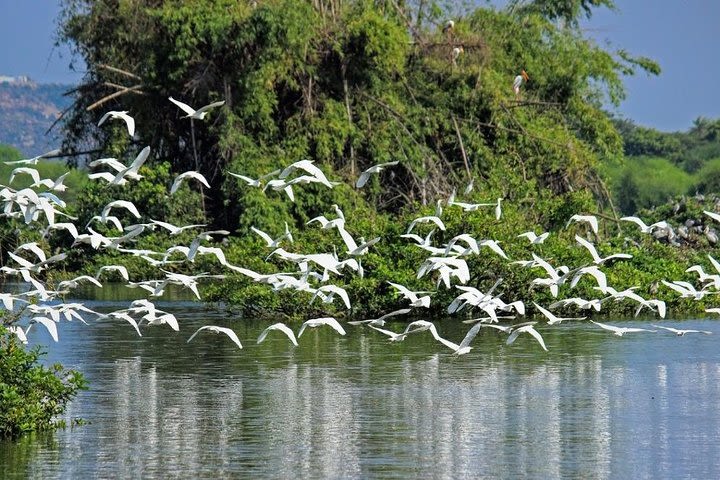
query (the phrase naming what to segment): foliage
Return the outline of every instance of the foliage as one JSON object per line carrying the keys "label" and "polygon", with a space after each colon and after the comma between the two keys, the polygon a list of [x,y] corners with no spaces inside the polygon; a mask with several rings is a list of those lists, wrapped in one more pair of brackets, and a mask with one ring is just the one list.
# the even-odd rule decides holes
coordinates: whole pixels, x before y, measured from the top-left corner
{"label": "foliage", "polygon": [[64,422],[56,420],[56,416],[64,412],[67,403],[75,397],[79,390],[86,388],[85,380],[80,372],[68,370],[57,364],[47,367],[40,363],[42,353],[39,348],[28,350],[18,343],[17,339],[0,325],[0,437],[16,437],[27,432],[47,430],[65,426]]}

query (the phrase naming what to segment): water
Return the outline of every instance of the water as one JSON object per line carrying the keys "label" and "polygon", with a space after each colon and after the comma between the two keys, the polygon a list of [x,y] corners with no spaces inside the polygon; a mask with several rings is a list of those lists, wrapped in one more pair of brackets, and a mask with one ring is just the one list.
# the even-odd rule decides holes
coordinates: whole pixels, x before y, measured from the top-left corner
{"label": "water", "polygon": [[[716,335],[629,334],[621,339],[586,322],[539,328],[549,346],[546,354],[530,336],[521,336],[514,345],[505,346],[506,334],[487,330],[478,335],[472,353],[458,358],[424,332],[396,345],[380,334],[350,325],[345,338],[328,329],[307,330],[295,349],[280,332],[273,332],[261,346],[254,343],[260,331],[270,323],[238,319],[229,312],[209,310],[195,302],[168,302],[157,305],[177,315],[182,328],[178,334],[165,327],[145,328],[141,339],[125,322],[62,323],[58,345],[40,327],[31,334],[31,342],[48,344],[49,359],[83,371],[92,386],[71,404],[66,419],[83,418],[90,424],[0,444],[0,472],[4,478],[550,478],[720,478],[720,415],[716,406],[720,395],[720,328],[711,320],[665,321],[667,325],[716,331]],[[231,326],[245,346],[241,351],[223,335],[200,334],[188,345],[186,339],[203,324]],[[451,319],[436,322],[442,335],[458,343],[467,327]],[[111,295],[90,308],[109,310],[125,307],[128,303]],[[649,325],[641,322],[621,322],[627,326]],[[398,331],[402,324],[392,324],[388,328]]]}

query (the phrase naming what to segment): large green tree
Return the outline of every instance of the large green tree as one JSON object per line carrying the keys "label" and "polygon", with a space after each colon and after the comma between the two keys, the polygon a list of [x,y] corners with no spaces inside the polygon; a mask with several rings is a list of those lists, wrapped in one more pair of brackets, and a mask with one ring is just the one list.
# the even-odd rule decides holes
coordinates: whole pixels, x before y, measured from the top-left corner
{"label": "large green tree", "polygon": [[[619,136],[602,109],[603,102],[623,99],[622,75],[637,67],[654,68],[621,52],[607,52],[583,36],[579,29],[556,25],[553,21],[612,2],[533,2],[534,8],[496,10],[477,8],[456,19],[454,28],[441,30],[448,14],[434,3],[405,4],[397,2],[272,0],[264,2],[239,2],[235,0],[65,0],[60,26],[60,39],[69,42],[88,67],[66,122],[66,147],[79,151],[91,144],[104,152],[131,155],[146,145],[153,146],[154,158],[169,161],[174,172],[197,169],[211,181],[206,208],[212,222],[229,228],[246,226],[260,218],[303,220],[298,208],[263,198],[227,174],[233,172],[256,176],[306,157],[333,169],[335,176],[353,183],[359,172],[376,163],[399,159],[401,164],[390,172],[394,181],[366,186],[362,195],[374,205],[394,211],[407,204],[433,202],[472,177],[480,178],[478,192],[523,201],[544,196],[561,196],[589,186],[600,200],[608,196],[596,169],[599,160],[618,161],[623,155]],[[218,100],[227,102],[202,121],[190,122],[168,99],[169,95],[196,107]],[[137,121],[137,136],[130,141],[121,122],[97,128],[98,117],[110,109],[130,111]],[[522,68],[531,76],[518,99],[512,92],[511,83]],[[463,53],[453,60],[453,49],[463,46]],[[347,196],[341,189],[331,195]]]}

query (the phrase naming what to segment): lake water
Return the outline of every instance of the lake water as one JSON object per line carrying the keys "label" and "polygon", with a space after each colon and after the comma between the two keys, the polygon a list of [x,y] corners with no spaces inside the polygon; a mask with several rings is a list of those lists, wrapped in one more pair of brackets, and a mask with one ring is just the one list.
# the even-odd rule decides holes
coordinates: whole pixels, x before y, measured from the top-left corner
{"label": "lake water", "polygon": [[[522,336],[511,346],[505,345],[506,334],[483,329],[469,354],[458,358],[424,332],[397,344],[366,328],[348,326],[345,338],[328,328],[307,330],[295,349],[280,332],[273,333],[259,346],[254,341],[269,321],[240,320],[228,311],[211,310],[196,302],[158,302],[158,307],[175,313],[182,327],[179,333],[164,327],[144,327],[142,338],[125,322],[62,323],[57,345],[38,327],[31,336],[31,342],[48,344],[48,358],[84,372],[92,389],[81,393],[69,407],[66,419],[83,418],[90,424],[26,438],[15,443],[0,442],[1,478],[542,478],[699,479],[720,478],[720,324],[710,320],[664,321],[668,325],[716,331],[716,335],[630,334],[620,338],[585,322],[538,327],[549,349],[546,354],[530,336]],[[185,340],[203,323],[233,327],[244,345],[241,351],[223,335],[200,334],[188,345]],[[468,327],[451,318],[435,321],[442,335],[459,343]],[[106,311],[127,307],[127,301],[104,299],[89,306]],[[649,326],[647,322],[630,321],[621,324]],[[386,326],[397,331],[404,325],[397,323]]]}

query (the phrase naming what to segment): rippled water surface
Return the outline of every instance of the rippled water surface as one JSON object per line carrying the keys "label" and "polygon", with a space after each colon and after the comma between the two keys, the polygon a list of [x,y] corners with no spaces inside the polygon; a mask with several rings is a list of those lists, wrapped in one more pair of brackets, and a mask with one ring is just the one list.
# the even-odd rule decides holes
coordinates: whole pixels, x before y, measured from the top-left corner
{"label": "rippled water surface", "polygon": [[[144,329],[141,339],[126,322],[62,323],[59,343],[48,345],[49,359],[83,371],[92,386],[71,404],[66,418],[84,418],[90,424],[0,445],[0,464],[5,478],[444,478],[720,478],[720,324],[710,320],[664,321],[668,325],[716,331],[715,335],[676,336],[668,333],[638,334],[619,338],[586,322],[539,328],[550,350],[544,353],[531,337],[522,337],[507,347],[504,333],[482,330],[470,354],[458,358],[424,332],[396,345],[374,331],[348,325],[345,338],[328,329],[307,330],[296,349],[277,331],[259,346],[254,339],[271,322],[241,321],[228,312],[211,311],[194,302],[167,302],[157,306],[176,314],[182,327],[178,333],[162,327]],[[241,351],[224,336],[202,334],[186,345],[191,332],[205,323],[233,327],[244,345]],[[441,334],[459,343],[468,327],[450,319],[435,321]],[[92,303],[91,308],[110,310],[126,307],[128,303],[105,300]],[[31,335],[31,342],[49,344],[49,335],[37,328]],[[629,321],[622,324],[648,326],[647,322]],[[388,324],[388,329],[400,330],[403,324]]]}

